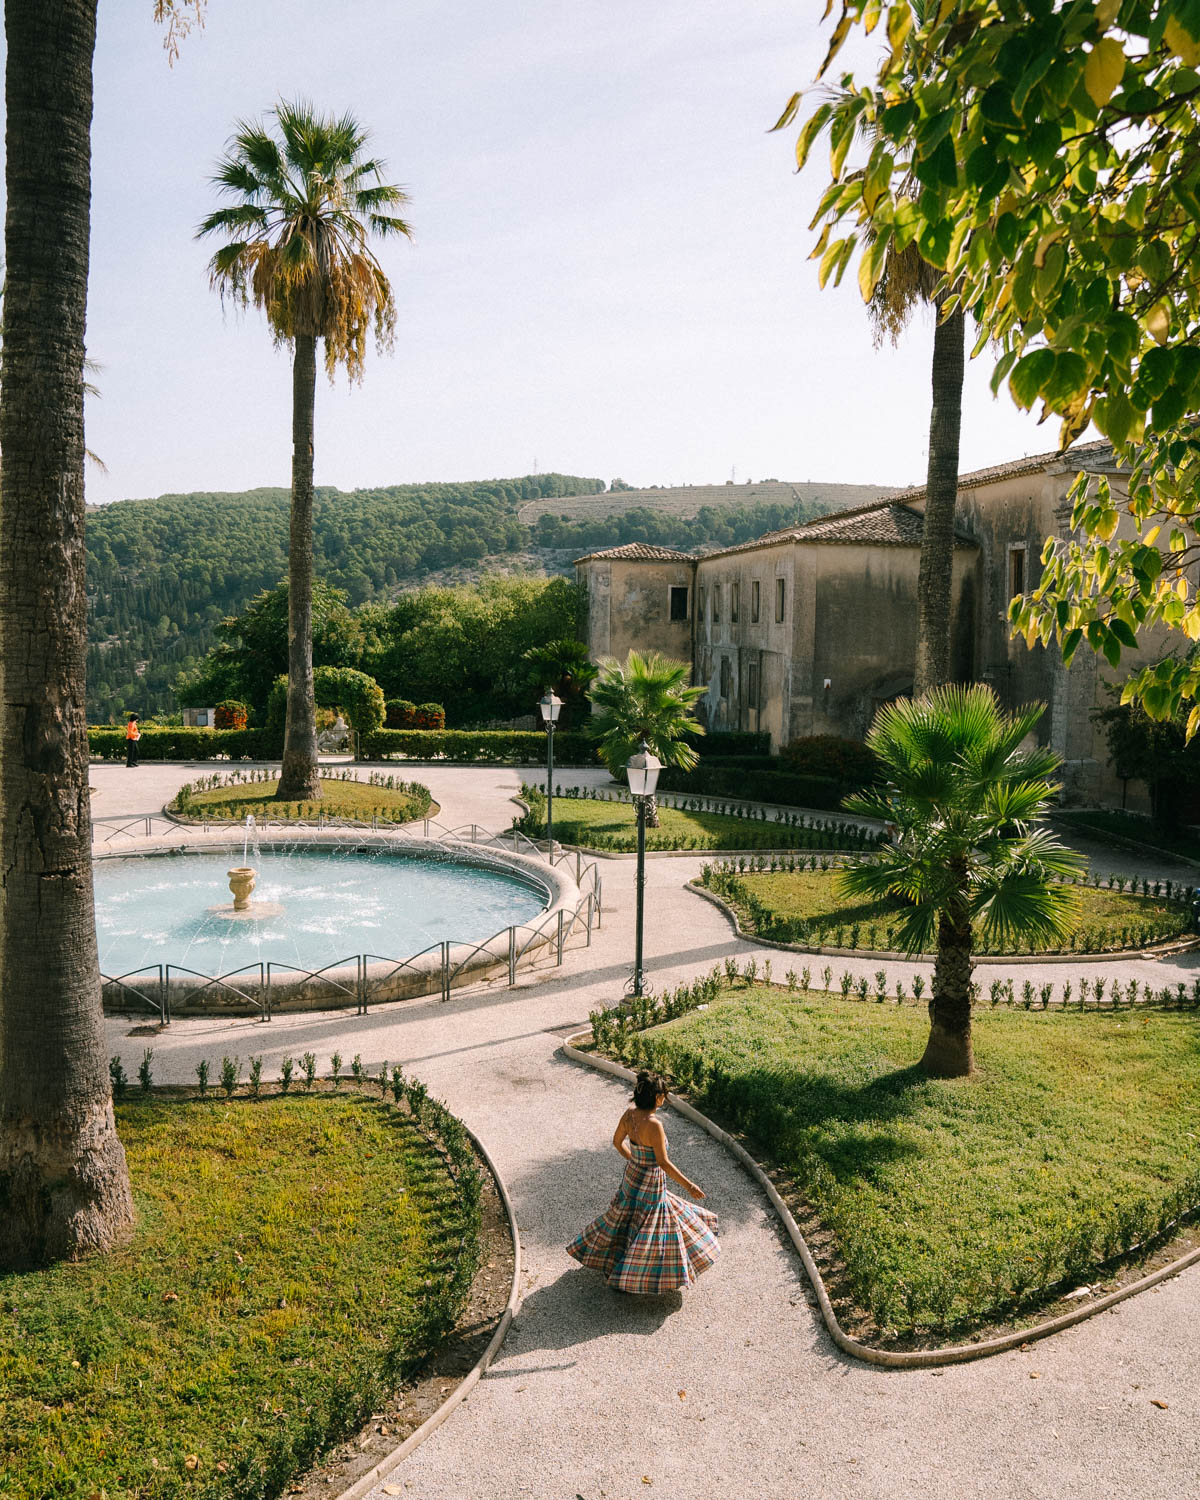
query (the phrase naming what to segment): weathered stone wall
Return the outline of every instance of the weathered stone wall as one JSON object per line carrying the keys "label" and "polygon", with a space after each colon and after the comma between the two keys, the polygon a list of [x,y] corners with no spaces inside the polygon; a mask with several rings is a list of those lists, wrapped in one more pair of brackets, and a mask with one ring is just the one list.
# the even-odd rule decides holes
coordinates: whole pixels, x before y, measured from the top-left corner
{"label": "weathered stone wall", "polygon": [[[640,652],[659,651],[676,659],[691,662],[694,606],[694,563],[689,561],[671,562],[598,558],[577,565],[577,583],[586,591],[587,643],[592,658],[612,657],[623,662],[631,648]],[[676,622],[670,619],[671,587],[688,589],[687,618]]]}

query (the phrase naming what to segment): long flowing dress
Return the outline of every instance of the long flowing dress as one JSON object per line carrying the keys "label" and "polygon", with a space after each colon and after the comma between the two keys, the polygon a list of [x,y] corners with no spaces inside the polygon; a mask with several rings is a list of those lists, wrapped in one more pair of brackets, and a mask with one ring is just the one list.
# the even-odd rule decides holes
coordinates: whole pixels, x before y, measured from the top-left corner
{"label": "long flowing dress", "polygon": [[667,1190],[665,1172],[658,1166],[653,1149],[628,1140],[633,1159],[628,1163],[619,1190],[607,1209],[568,1246],[566,1252],[585,1266],[601,1271],[610,1286],[628,1293],[655,1295],[689,1287],[720,1256],[717,1215]]}

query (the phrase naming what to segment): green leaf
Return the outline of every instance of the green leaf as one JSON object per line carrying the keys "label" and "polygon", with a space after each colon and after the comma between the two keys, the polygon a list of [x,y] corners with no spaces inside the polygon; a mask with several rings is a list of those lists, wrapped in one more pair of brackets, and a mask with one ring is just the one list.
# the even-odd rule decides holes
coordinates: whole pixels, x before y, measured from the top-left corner
{"label": "green leaf", "polygon": [[796,150],[797,170],[803,169],[813,143],[833,111],[833,105],[827,102],[822,104],[806,122],[797,141]]}
{"label": "green leaf", "polygon": [[1122,619],[1116,616],[1111,616],[1108,622],[1109,628],[1121,644],[1131,649],[1138,649],[1138,643],[1137,638],[1131,627]]}
{"label": "green leaf", "polygon": [[1038,348],[1023,357],[1017,365],[1010,378],[1010,387],[1014,400],[1025,409],[1029,409],[1042,390],[1044,384],[1052,375],[1055,363],[1055,352],[1046,348]]}

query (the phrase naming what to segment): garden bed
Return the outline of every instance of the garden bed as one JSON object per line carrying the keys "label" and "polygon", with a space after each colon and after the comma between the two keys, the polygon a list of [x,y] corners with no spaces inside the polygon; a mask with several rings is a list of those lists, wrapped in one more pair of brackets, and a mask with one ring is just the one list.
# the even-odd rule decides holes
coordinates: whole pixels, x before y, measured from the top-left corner
{"label": "garden bed", "polygon": [[161,1500],[186,1495],[273,1497],[335,1440],[358,1427],[445,1338],[471,1286],[478,1246],[480,1175],[462,1128],[416,1086],[397,1105],[350,1091],[196,1101],[141,1097],[118,1105],[118,1125],[130,1165],[138,1219],[133,1244],[106,1257],[0,1278],[5,1318],[0,1328],[0,1461],[4,1493],[25,1500],[80,1500],[103,1493]]}
{"label": "garden bed", "polygon": [[[805,869],[792,860],[789,868],[772,871],[753,868],[744,861],[705,866],[697,883],[733,908],[743,931],[767,941],[811,949],[827,948],[840,951],[896,952],[896,927],[902,908],[898,901],[872,901],[842,896],[837,889],[835,869]],[[988,942],[978,932],[976,953],[1001,955],[1123,952],[1189,936],[1194,925],[1188,889],[1169,882],[1119,882],[1112,876],[1113,885],[1079,885],[1079,921],[1067,938],[1007,948]]]}
{"label": "garden bed", "polygon": [[[857,850],[871,847],[878,836],[854,824],[833,819],[809,819],[797,814],[770,818],[748,806],[743,813],[712,811],[707,799],[681,799],[683,805],[674,806],[658,801],[659,828],[646,828],[646,847],[648,851],[783,850]],[[637,846],[637,815],[632,803],[609,793],[607,797],[556,794],[554,804],[554,837],[558,842],[606,852],[634,852]],[[534,838],[545,837],[545,796],[541,789],[523,786],[522,797],[530,811],[515,824],[521,831]]]}
{"label": "garden bed", "polygon": [[1195,1016],[1170,1010],[976,1014],[973,1030],[978,1073],[969,1080],[931,1081],[916,1066],[929,1028],[923,1008],[865,1006],[822,994],[710,982],[704,1006],[638,1032],[600,1021],[600,1049],[635,1067],[653,1067],[677,1082],[701,1110],[741,1133],[796,1211],[848,1332],[886,1347],[925,1347],[1027,1319],[1074,1290],[1108,1288],[1130,1262],[1156,1252],[1200,1205],[1200,1052],[1195,1043]]}
{"label": "garden bed", "polygon": [[299,802],[275,800],[279,782],[277,773],[265,772],[235,772],[205,777],[182,787],[165,810],[182,821],[243,823],[248,813],[258,820],[287,821],[311,819],[317,816],[360,822],[403,824],[435,816],[439,809],[426,786],[379,772],[370,772],[365,782],[355,773],[343,771],[322,771],[320,800]]}
{"label": "garden bed", "polygon": [[1200,838],[1187,827],[1170,828],[1154,823],[1148,818],[1121,811],[1097,808],[1057,812],[1054,822],[1067,832],[1080,832],[1114,847],[1135,849],[1180,859],[1200,865]]}

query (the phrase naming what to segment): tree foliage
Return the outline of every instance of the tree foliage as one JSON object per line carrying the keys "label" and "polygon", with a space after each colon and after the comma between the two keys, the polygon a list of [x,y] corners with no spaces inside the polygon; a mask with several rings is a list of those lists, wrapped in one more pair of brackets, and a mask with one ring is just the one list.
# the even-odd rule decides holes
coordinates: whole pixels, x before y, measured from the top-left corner
{"label": "tree foliage", "polygon": [[972,924],[997,943],[1049,938],[1069,930],[1076,904],[1074,889],[1055,880],[1080,874],[1086,862],[1037,825],[1058,787],[1052,780],[1059,759],[1048,747],[1020,748],[1042,715],[1044,704],[1029,705],[1011,716],[1002,712],[990,687],[949,685],[934,690],[918,701],[903,699],[880,708],[866,741],[880,765],[881,781],[845,800],[847,811],[882,820],[892,833],[875,858],[847,867],[838,879],[845,895],[900,899],[904,904],[896,935],[905,952],[937,951],[930,1007],[932,1030],[924,1064],[935,1074],[971,1072],[970,1032]]}
{"label": "tree foliage", "polygon": [[[882,23],[887,43],[872,79],[844,75],[834,97],[819,102],[800,130],[796,158],[802,165],[819,134],[829,133],[832,179],[814,219],[821,279],[838,281],[856,256],[863,297],[871,297],[890,248],[915,244],[978,322],[977,353],[992,339],[1000,350],[992,383],[1007,386],[1017,404],[1058,418],[1064,449],[1094,423],[1130,471],[1127,486],[1080,478],[1073,491],[1072,538],[1047,540],[1038,587],[1013,605],[1010,618],[1029,643],[1058,638],[1066,661],[1084,641],[1117,665],[1145,626],[1158,623],[1200,640],[1200,603],[1189,564],[1200,544],[1200,435],[1189,416],[1200,404],[1200,349],[1194,332],[1200,310],[1200,122],[1200,4],[1195,0],[1108,0],[1059,6],[1010,0],[958,0],[927,9],[903,0],[842,0],[821,72],[827,73],[854,25],[869,33]],[[1126,688],[1154,718],[1169,717],[1200,690],[1200,666],[1181,657],[1142,670]],[[798,119],[802,98],[795,95],[777,125]],[[904,72],[914,51],[922,59],[918,77]]]}
{"label": "tree foliage", "polygon": [[601,758],[615,778],[623,775],[629,759],[644,741],[664,765],[690,770],[697,764],[698,754],[686,737],[705,733],[694,717],[694,706],[706,694],[705,686],[689,686],[691,666],[653,651],[644,655],[632,650],[624,663],[611,659],[604,661],[590,695],[594,711],[590,727],[599,740]]}

